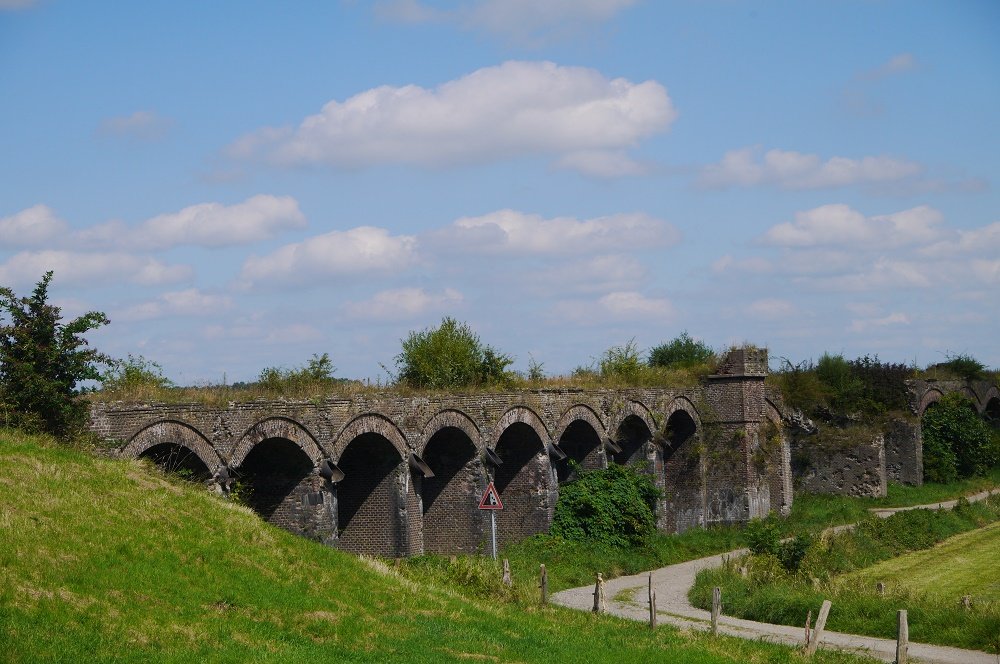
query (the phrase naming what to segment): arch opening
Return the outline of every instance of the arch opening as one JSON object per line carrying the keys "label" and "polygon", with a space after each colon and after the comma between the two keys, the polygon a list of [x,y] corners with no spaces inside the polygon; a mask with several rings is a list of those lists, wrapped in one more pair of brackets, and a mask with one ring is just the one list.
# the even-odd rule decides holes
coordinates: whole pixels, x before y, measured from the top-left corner
{"label": "arch opening", "polygon": [[557,477],[560,483],[574,479],[577,475],[577,469],[582,471],[596,469],[601,467],[601,460],[600,455],[601,443],[600,436],[591,424],[583,420],[575,420],[566,427],[558,441],[559,447],[566,453],[567,458],[556,465]]}
{"label": "arch opening", "polygon": [[613,461],[621,465],[633,465],[645,460],[645,445],[652,437],[651,431],[643,419],[634,414],[626,417],[618,427],[616,431],[615,439],[622,452],[613,454]]}
{"label": "arch opening", "polygon": [[406,534],[402,506],[401,483],[409,479],[403,459],[389,440],[377,433],[364,433],[351,440],[337,463],[346,476],[337,485],[339,549],[358,554],[362,553],[392,557],[406,555]]}
{"label": "arch opening", "polygon": [[503,462],[496,470],[494,483],[505,509],[497,515],[498,529],[498,547],[515,542],[537,533],[547,532],[551,524],[552,512],[548,494],[551,475],[548,457],[545,453],[543,442],[534,428],[527,424],[516,422],[507,427],[497,442],[496,451]]}
{"label": "arch opening", "polygon": [[256,513],[269,522],[292,532],[308,536],[320,536],[308,515],[308,510],[303,509],[303,504],[316,506],[325,502],[315,497],[322,490],[322,479],[312,473],[314,466],[312,460],[298,445],[289,439],[276,437],[264,439],[250,450],[235,473],[248,492],[247,503]]}
{"label": "arch opening", "polygon": [[984,419],[994,428],[1000,429],[1000,398],[996,397],[992,397],[987,403],[984,409],[983,414]]}
{"label": "arch opening", "polygon": [[152,446],[139,455],[139,459],[148,459],[165,472],[173,474],[193,482],[205,482],[211,478],[211,470],[194,451],[182,444],[170,442],[166,442]]}
{"label": "arch opening", "polygon": [[693,444],[697,431],[697,426],[690,414],[683,410],[678,410],[671,414],[666,423],[664,437],[663,468],[664,509],[661,518],[663,528],[668,532],[682,532],[703,523],[702,478],[700,457],[697,446]]}
{"label": "arch opening", "polygon": [[423,477],[422,482],[423,516],[423,537],[425,553],[449,554],[460,553],[476,553],[483,541],[482,517],[475,505],[484,486],[482,465],[477,456],[475,446],[467,433],[456,427],[445,427],[435,433],[424,448],[423,459],[434,473],[434,477]]}

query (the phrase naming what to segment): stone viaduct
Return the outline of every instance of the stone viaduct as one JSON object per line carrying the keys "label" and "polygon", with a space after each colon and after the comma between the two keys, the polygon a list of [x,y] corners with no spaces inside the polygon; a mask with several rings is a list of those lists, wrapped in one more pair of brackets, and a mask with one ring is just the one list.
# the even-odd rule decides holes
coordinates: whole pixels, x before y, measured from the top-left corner
{"label": "stone viaduct", "polygon": [[106,440],[115,441],[121,457],[145,457],[208,479],[228,489],[233,481],[255,511],[272,524],[351,552],[395,557],[426,553],[472,553],[489,548],[489,520],[477,503],[489,480],[494,482],[505,508],[498,516],[499,546],[549,529],[560,486],[578,470],[605,467],[609,461],[642,465],[664,492],[657,509],[658,528],[669,533],[714,523],[740,522],[775,511],[788,513],[792,499],[788,446],[782,436],[780,409],[765,395],[766,351],[749,348],[731,351],[715,374],[698,386],[685,388],[565,389],[402,396],[383,391],[309,401],[258,401],[225,405],[94,403],[91,413],[92,429]]}

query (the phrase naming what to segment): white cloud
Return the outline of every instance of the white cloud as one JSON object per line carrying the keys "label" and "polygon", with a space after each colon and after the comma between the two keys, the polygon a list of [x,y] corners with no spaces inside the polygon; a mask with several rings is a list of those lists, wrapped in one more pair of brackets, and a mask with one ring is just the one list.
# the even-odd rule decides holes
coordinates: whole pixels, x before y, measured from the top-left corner
{"label": "white cloud", "polygon": [[642,321],[650,322],[670,320],[674,315],[674,307],[668,298],[650,298],[634,291],[621,291],[607,294],[594,301],[580,300],[568,300],[557,303],[551,312],[554,320],[567,321],[583,325],[600,325],[611,323]]}
{"label": "white cloud", "polygon": [[584,220],[568,217],[544,218],[540,216],[507,209],[476,217],[464,217],[457,220],[449,227],[430,235],[427,240],[430,244],[461,252],[507,254],[561,254],[599,252],[619,249],[638,250],[671,245],[679,241],[679,232],[671,224],[642,213],[618,214]]}
{"label": "white cloud", "polygon": [[797,311],[796,307],[790,302],[786,300],[775,298],[766,298],[752,302],[745,307],[745,313],[755,318],[769,320],[779,320],[788,318],[796,315]]}
{"label": "white cloud", "polygon": [[439,293],[431,293],[422,288],[407,287],[382,291],[376,294],[369,300],[362,302],[351,302],[346,305],[345,310],[348,317],[360,320],[391,321],[399,321],[412,319],[430,312],[446,312],[450,309],[462,304],[464,300],[463,295],[455,289],[447,288]]}
{"label": "white cloud", "polygon": [[65,235],[68,229],[66,222],[56,216],[53,210],[45,205],[39,204],[21,211],[11,216],[0,218],[0,249],[5,249],[17,247],[39,246]]}
{"label": "white cloud", "polygon": [[773,271],[774,267],[769,260],[762,257],[758,257],[734,258],[731,254],[726,254],[712,263],[712,271],[720,274],[729,271],[743,272],[754,274],[765,274]]}
{"label": "white cloud", "polygon": [[243,285],[251,287],[277,283],[282,284],[305,283],[311,280],[359,274],[394,273],[411,265],[416,259],[415,238],[411,236],[392,236],[386,229],[364,226],[345,231],[333,231],[284,246],[265,256],[251,256],[244,263],[241,274]]}
{"label": "white cloud", "polygon": [[885,327],[893,325],[907,325],[911,323],[910,317],[903,313],[895,312],[882,317],[863,319],[856,319],[852,320],[848,330],[852,332],[863,332],[871,328],[876,328]]}
{"label": "white cloud", "polygon": [[519,41],[537,42],[547,38],[557,38],[612,19],[617,13],[635,4],[638,0],[480,0],[463,2],[453,10],[439,10],[416,0],[386,0],[376,4],[376,13],[380,18],[405,23],[443,22],[455,24],[466,29],[480,30]]}
{"label": "white cloud", "polygon": [[35,252],[23,252],[16,254],[0,265],[0,283],[26,284],[36,282],[47,270],[53,270],[57,281],[78,286],[115,281],[143,285],[158,285],[179,282],[193,277],[193,269],[187,265],[169,265],[150,257],[115,252],[109,253],[83,253],[59,250],[44,250]]}
{"label": "white cloud", "polygon": [[321,331],[315,327],[308,324],[296,323],[276,328],[267,333],[263,340],[268,343],[287,344],[291,344],[317,341],[323,339],[323,335]]}
{"label": "white cloud", "polygon": [[862,248],[894,247],[922,243],[940,237],[941,231],[937,228],[943,219],[941,213],[930,207],[922,206],[887,215],[868,217],[846,205],[832,204],[796,213],[794,222],[787,222],[773,226],[764,236],[764,241],[771,244],[788,247],[804,247],[830,245],[850,245]]}
{"label": "white cloud", "polygon": [[243,245],[271,238],[282,231],[306,227],[306,221],[294,198],[287,196],[256,195],[241,203],[227,206],[217,203],[205,203],[187,207],[175,213],[164,214],[149,219],[130,231],[117,221],[95,227],[80,235],[84,242],[113,242],[143,249],[160,250],[183,245],[192,245],[208,247],[221,247]]}
{"label": "white cloud", "polygon": [[608,179],[629,176],[643,175],[650,170],[647,166],[633,159],[624,150],[594,150],[574,152],[566,155],[556,161],[554,166],[561,169],[577,171],[582,174],[593,178]]}
{"label": "white cloud", "polygon": [[848,274],[826,277],[802,279],[801,281],[813,284],[822,289],[840,291],[862,291],[889,290],[911,288],[927,288],[933,285],[934,273],[926,263],[902,259],[878,257],[872,265]]}
{"label": "white cloud", "polygon": [[981,228],[969,230],[959,230],[948,239],[937,242],[921,249],[921,255],[930,256],[942,256],[973,255],[979,253],[1000,254],[1000,222],[995,222]]}
{"label": "white cloud", "polygon": [[98,135],[105,137],[113,137],[126,138],[145,141],[152,141],[161,139],[166,135],[172,125],[172,121],[151,111],[136,111],[130,115],[107,118],[100,123],[97,130]]}
{"label": "white cloud", "polygon": [[634,289],[647,275],[647,270],[641,262],[629,255],[603,255],[587,259],[562,263],[524,274],[523,281],[530,291],[546,295],[572,293],[606,293],[612,291],[624,291]]}
{"label": "white cloud", "polygon": [[711,188],[722,188],[741,186],[771,185],[786,189],[813,189],[841,187],[855,184],[876,183],[901,180],[921,174],[924,168],[915,162],[884,156],[868,156],[858,159],[842,157],[832,157],[824,161],[819,155],[772,149],[762,154],[759,148],[749,147],[725,153],[720,162],[704,167],[699,179],[700,186]]}
{"label": "white cloud", "polygon": [[171,316],[205,316],[230,309],[233,305],[232,299],[227,296],[208,294],[192,287],[191,289],[163,293],[155,299],[127,308],[115,316],[116,319],[133,320],[146,320]]}
{"label": "white cloud", "polygon": [[320,114],[308,117],[295,128],[266,128],[240,138],[228,150],[234,158],[259,158],[283,166],[323,164],[341,169],[395,163],[440,166],[493,161],[528,155],[546,155],[567,161],[562,166],[620,175],[631,166],[622,151],[668,128],[677,115],[665,88],[653,80],[636,84],[624,79],[608,79],[594,69],[558,66],[552,62],[509,62],[485,68],[431,89],[410,85],[402,87],[384,86],[368,90],[341,102],[334,100],[325,105]]}

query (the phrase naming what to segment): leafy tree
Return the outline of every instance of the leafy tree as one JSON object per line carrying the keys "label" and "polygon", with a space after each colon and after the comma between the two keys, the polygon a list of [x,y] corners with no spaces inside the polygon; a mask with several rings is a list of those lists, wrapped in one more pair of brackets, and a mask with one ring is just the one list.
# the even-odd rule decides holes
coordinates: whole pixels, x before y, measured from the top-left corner
{"label": "leafy tree", "polygon": [[712,362],[716,356],[714,351],[703,342],[695,340],[685,331],[669,342],[655,347],[650,351],[648,362],[651,367],[661,367],[684,368]]}
{"label": "leafy tree", "polygon": [[419,332],[413,330],[402,342],[402,351],[395,359],[398,382],[417,388],[449,388],[504,383],[510,379],[506,369],[514,360],[483,343],[467,324],[461,323],[450,317],[445,317],[438,328],[429,328]]}
{"label": "leafy tree", "polygon": [[98,366],[109,363],[109,358],[88,346],[83,334],[110,322],[102,312],[89,312],[67,323],[61,323],[60,308],[48,303],[48,288],[54,272],[48,270],[38,283],[30,297],[18,298],[10,288],[0,286],[0,314],[5,319],[0,327],[0,391],[5,405],[14,411],[17,425],[39,429],[63,437],[77,426],[82,425],[86,415],[85,405],[76,398],[78,382],[100,379]]}
{"label": "leafy tree", "polygon": [[981,362],[970,355],[966,354],[946,354],[947,361],[938,365],[938,366],[947,370],[961,378],[968,381],[981,380],[986,378],[987,367]]}
{"label": "leafy tree", "polygon": [[971,403],[961,394],[954,393],[945,396],[935,405],[927,410],[922,419],[924,470],[925,480],[935,482],[953,481],[957,477],[967,477],[986,474],[990,468],[998,463],[997,452],[989,426],[979,417]]}
{"label": "leafy tree", "polygon": [[634,338],[624,345],[611,347],[605,351],[599,362],[599,370],[602,378],[613,378],[625,380],[629,382],[637,382],[643,372],[644,364]]}
{"label": "leafy tree", "polygon": [[649,475],[633,468],[612,463],[607,469],[585,471],[576,479],[561,486],[551,531],[553,535],[576,541],[593,541],[622,547],[638,544],[655,531],[655,503],[660,494]]}

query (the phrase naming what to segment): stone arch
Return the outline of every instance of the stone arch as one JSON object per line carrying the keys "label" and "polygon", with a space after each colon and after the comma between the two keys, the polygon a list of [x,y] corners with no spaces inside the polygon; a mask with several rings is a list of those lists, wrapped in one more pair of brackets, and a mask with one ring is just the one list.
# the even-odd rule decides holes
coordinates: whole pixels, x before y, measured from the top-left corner
{"label": "stone arch", "polygon": [[403,433],[395,423],[386,416],[376,413],[368,413],[356,417],[346,424],[342,430],[335,437],[332,449],[334,459],[339,459],[350,443],[355,439],[365,434],[376,434],[389,442],[396,450],[402,459],[406,459],[410,451],[410,448]]}
{"label": "stone arch", "polygon": [[418,536],[420,524],[418,491],[407,465],[408,453],[399,432],[387,419],[376,416],[361,416],[344,429],[334,447],[344,478],[337,483],[337,508],[338,548],[353,553],[397,557],[416,552],[411,550],[412,534],[410,528],[415,528]]}
{"label": "stone arch", "polygon": [[266,440],[273,439],[282,439],[290,441],[300,448],[315,466],[324,458],[324,453],[314,436],[300,423],[289,418],[281,417],[271,417],[259,421],[250,427],[241,437],[230,458],[230,465],[234,468],[241,466],[256,445]]}
{"label": "stone arch", "polygon": [[456,418],[446,418],[439,421],[421,448],[421,456],[434,475],[420,479],[421,493],[423,549],[425,553],[449,554],[478,552],[485,543],[484,512],[476,508],[487,481],[485,469],[476,440],[472,436],[478,432],[474,427],[468,427],[469,421]]}
{"label": "stone arch", "polygon": [[[790,441],[785,434],[784,421],[779,410],[769,399],[765,399],[764,408],[764,415],[765,421],[762,426],[761,436],[763,445],[768,454],[767,478],[771,495],[770,503],[772,507],[776,506],[782,516],[787,516],[791,511],[793,499],[793,485],[790,466],[791,460],[791,452]],[[776,441],[767,440],[772,435],[778,436]]]}
{"label": "stone arch", "polygon": [[497,515],[498,535],[499,546],[514,542],[536,533],[547,532],[552,520],[555,504],[555,494],[550,460],[546,448],[550,439],[539,417],[530,409],[520,407],[509,410],[502,418],[494,434],[494,450],[503,462],[494,470],[494,483],[505,509]]}
{"label": "stone arch", "polygon": [[483,443],[481,431],[472,418],[462,411],[455,409],[447,409],[437,413],[424,425],[421,435],[421,442],[417,448],[422,457],[427,445],[438,432],[446,428],[453,428],[462,431],[472,443],[478,452],[483,449]]}
{"label": "stone arch", "polygon": [[967,385],[961,388],[960,393],[970,401],[976,414],[980,414],[983,408],[983,404],[978,395],[972,388]]}
{"label": "stone arch", "polygon": [[647,459],[647,444],[653,437],[657,429],[653,416],[646,406],[636,401],[628,400],[618,413],[614,425],[609,428],[617,445],[623,451],[613,454],[613,460],[617,463],[624,465],[634,464]]}
{"label": "stone arch", "polygon": [[155,447],[166,444],[173,444],[184,447],[194,453],[210,472],[214,472],[223,465],[222,459],[209,440],[199,431],[191,425],[175,420],[163,420],[147,425],[134,434],[126,445],[120,452],[121,456],[128,458],[139,458],[142,454]]}
{"label": "stone arch", "polygon": [[661,439],[663,443],[658,451],[662,459],[658,474],[662,477],[663,505],[659,520],[660,527],[668,532],[681,532],[704,523],[705,484],[703,459],[697,442],[700,432],[696,411],[687,399],[677,398],[668,405]]}
{"label": "stone arch", "polygon": [[583,471],[604,467],[606,463],[602,442],[607,436],[606,429],[599,417],[588,405],[576,404],[567,409],[560,418],[556,426],[553,439],[567,456],[565,460],[556,463],[557,478],[560,483],[572,479],[576,475],[569,461],[575,462]]}
{"label": "stone arch", "polygon": [[924,393],[919,402],[917,409],[917,413],[918,417],[922,417],[927,408],[934,404],[936,404],[944,395],[942,391],[936,388],[931,388]]}
{"label": "stone arch", "polygon": [[696,430],[700,432],[702,427],[700,416],[694,404],[686,397],[678,396],[671,400],[667,405],[663,412],[664,420],[664,430],[662,433],[667,434],[667,423],[674,414],[680,411],[686,413],[695,426]]}
{"label": "stone arch", "polygon": [[1000,428],[1000,390],[991,386],[990,390],[986,394],[983,401],[984,404],[982,412],[983,418],[994,427]]}
{"label": "stone arch", "polygon": [[490,447],[495,449],[500,439],[509,427],[516,423],[521,423],[533,429],[541,441],[543,446],[552,441],[543,420],[531,409],[523,406],[515,406],[507,411],[499,420],[494,428]]}

